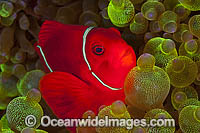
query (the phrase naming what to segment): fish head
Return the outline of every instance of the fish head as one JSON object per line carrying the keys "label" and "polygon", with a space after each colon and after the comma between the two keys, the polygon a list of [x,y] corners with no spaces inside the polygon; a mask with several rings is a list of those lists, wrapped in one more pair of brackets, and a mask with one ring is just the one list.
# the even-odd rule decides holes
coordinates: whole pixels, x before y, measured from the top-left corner
{"label": "fish head", "polygon": [[131,46],[130,46],[121,38],[121,34],[120,33],[117,29],[111,28],[107,29],[103,28],[95,28],[89,33],[86,39],[86,49],[85,47],[87,62],[89,65],[92,73],[95,78],[104,86],[106,86],[111,89],[114,88],[113,90],[117,90],[122,88],[124,83],[125,78],[129,71],[135,66],[136,66],[136,57],[134,51]]}

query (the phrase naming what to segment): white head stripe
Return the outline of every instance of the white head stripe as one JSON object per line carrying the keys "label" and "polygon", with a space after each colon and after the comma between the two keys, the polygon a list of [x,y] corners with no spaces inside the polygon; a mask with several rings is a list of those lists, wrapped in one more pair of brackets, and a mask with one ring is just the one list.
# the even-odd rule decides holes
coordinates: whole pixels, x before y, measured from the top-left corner
{"label": "white head stripe", "polygon": [[115,88],[111,87],[103,82],[94,72],[92,72],[90,65],[87,59],[85,50],[86,40],[88,33],[95,27],[90,27],[86,29],[83,36],[83,46],[82,50],[84,59],[87,65],[89,70],[90,70],[92,75],[103,85],[108,88],[112,90],[119,90],[123,88]]}
{"label": "white head stripe", "polygon": [[91,68],[87,59],[85,49],[86,42],[86,38],[89,32],[90,31],[95,27],[90,27],[86,29],[83,36],[83,49],[82,47],[83,55],[84,59],[87,64],[90,71],[91,71]]}

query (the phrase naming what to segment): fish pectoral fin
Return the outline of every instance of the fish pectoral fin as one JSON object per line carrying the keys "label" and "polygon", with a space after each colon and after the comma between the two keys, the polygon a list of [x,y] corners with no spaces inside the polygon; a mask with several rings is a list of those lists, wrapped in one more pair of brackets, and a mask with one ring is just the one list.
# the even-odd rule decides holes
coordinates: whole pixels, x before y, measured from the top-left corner
{"label": "fish pectoral fin", "polygon": [[90,87],[84,82],[71,74],[64,72],[53,72],[48,74],[41,78],[39,87],[43,98],[44,98],[46,102],[50,107],[57,117],[62,118],[81,118],[83,113],[88,110],[91,106],[91,101],[92,93]]}

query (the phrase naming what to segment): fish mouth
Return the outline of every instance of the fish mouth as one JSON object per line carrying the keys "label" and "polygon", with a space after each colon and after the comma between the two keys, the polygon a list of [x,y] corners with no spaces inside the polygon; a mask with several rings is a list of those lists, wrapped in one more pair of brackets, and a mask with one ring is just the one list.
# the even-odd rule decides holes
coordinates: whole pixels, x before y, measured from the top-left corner
{"label": "fish mouth", "polygon": [[121,58],[122,59],[125,57],[130,56],[134,53],[133,52],[131,48],[129,48],[125,50],[122,55]]}
{"label": "fish mouth", "polygon": [[129,65],[133,63],[134,61],[134,54],[132,49],[130,48],[129,48],[126,50],[125,51],[121,57],[121,61],[122,65]]}

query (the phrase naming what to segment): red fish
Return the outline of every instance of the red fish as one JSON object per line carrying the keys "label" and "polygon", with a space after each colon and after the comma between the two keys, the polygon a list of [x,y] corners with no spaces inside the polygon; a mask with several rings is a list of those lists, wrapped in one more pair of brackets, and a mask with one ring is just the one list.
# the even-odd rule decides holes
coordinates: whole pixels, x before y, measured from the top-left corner
{"label": "red fish", "polygon": [[39,35],[39,40],[35,47],[47,71],[51,72],[43,77],[40,82],[40,90],[42,95],[46,102],[57,116],[60,118],[81,118],[83,113],[88,110],[91,110],[97,113],[98,109],[101,105],[109,105],[116,100],[120,100],[124,101],[125,95],[124,97],[123,87],[124,81],[127,74],[136,64],[136,57],[132,48],[122,39],[119,31],[113,28],[106,29],[104,28],[95,28],[86,26],[70,25],[66,25],[53,21],[45,21],[42,26]]}

